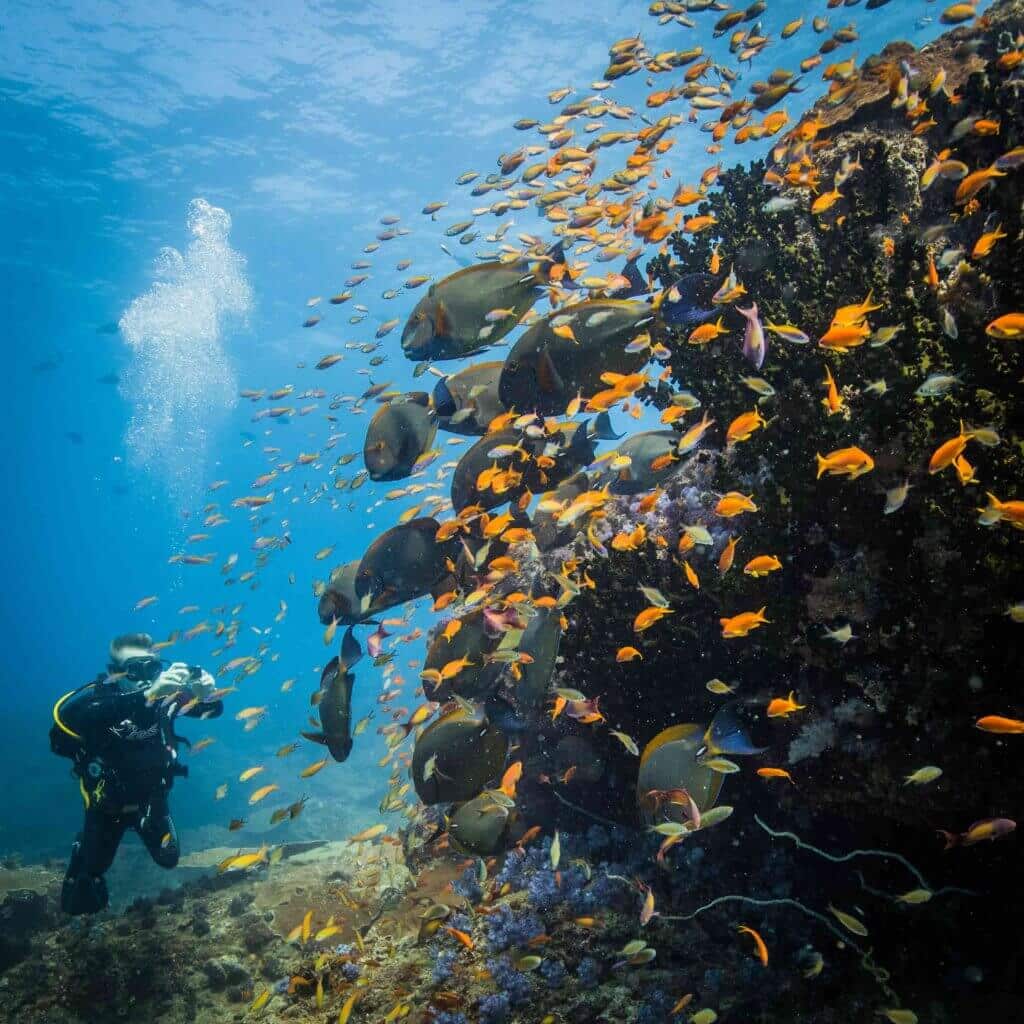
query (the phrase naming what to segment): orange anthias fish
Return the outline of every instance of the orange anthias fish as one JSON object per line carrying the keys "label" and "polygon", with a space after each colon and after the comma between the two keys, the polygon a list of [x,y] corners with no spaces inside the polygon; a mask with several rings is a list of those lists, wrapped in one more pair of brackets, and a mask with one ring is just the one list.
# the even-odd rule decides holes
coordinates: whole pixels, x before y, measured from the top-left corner
{"label": "orange anthias fish", "polygon": [[760,555],[750,560],[744,567],[744,573],[753,577],[758,578],[766,576],[772,572],[780,570],[783,566],[777,557],[770,555]]}
{"label": "orange anthias fish", "polygon": [[821,404],[825,407],[829,415],[832,415],[840,412],[844,409],[845,403],[843,398],[839,391],[830,369],[826,366],[826,376],[822,383],[826,390],[826,396],[821,400]]}
{"label": "orange anthias fish", "polygon": [[499,787],[502,792],[511,799],[515,798],[517,782],[522,778],[523,766],[521,761],[516,761],[506,770],[503,776]]}
{"label": "orange anthias fish", "polygon": [[746,496],[738,492],[733,491],[721,496],[715,507],[715,513],[720,516],[728,518],[734,517],[746,512],[757,512],[758,508],[753,501],[752,496]]}
{"label": "orange anthias fish", "polygon": [[758,628],[763,624],[770,624],[765,616],[766,606],[756,611],[746,612],[730,617],[719,618],[722,629],[722,637],[727,638],[736,638],[746,636],[753,630]]}
{"label": "orange anthias fish", "polygon": [[804,709],[807,706],[796,703],[794,699],[794,692],[790,691],[789,695],[785,698],[773,698],[769,703],[767,709],[767,716],[771,718],[776,717],[787,717],[796,711]]}
{"label": "orange anthias fish", "polygon": [[787,770],[774,767],[762,767],[757,769],[756,774],[760,777],[767,779],[779,778],[789,780],[795,787],[795,783]]}
{"label": "orange anthias fish", "polygon": [[1005,176],[1005,172],[1001,171],[995,165],[970,173],[960,181],[955,194],[955,205],[962,205],[974,198],[982,189],[994,183],[994,179]]}
{"label": "orange anthias fish", "polygon": [[734,562],[736,545],[738,544],[739,538],[730,537],[722,551],[719,557],[718,566],[719,572],[723,574],[729,571]]}
{"label": "orange anthias fish", "polygon": [[819,346],[834,351],[839,354],[846,354],[851,348],[861,346],[870,334],[870,329],[866,323],[851,325],[835,323],[819,338]]}
{"label": "orange anthias fish", "polygon": [[676,448],[677,453],[684,454],[688,452],[698,444],[708,429],[715,421],[709,418],[707,414],[705,413],[700,423],[690,428],[680,439]]}
{"label": "orange anthias fish", "polygon": [[989,715],[978,719],[975,726],[982,731],[999,734],[1005,734],[1024,735],[1024,721],[996,715]]}
{"label": "orange anthias fish", "polygon": [[633,628],[635,632],[641,632],[649,628],[659,621],[664,617],[673,613],[671,609],[652,605],[639,613],[635,618]]}
{"label": "orange anthias fish", "polygon": [[928,467],[929,474],[934,474],[954,464],[964,451],[971,437],[970,433],[965,432],[963,423],[961,422],[960,434],[940,445],[931,456]]}
{"label": "orange anthias fish", "polygon": [[738,926],[738,933],[749,934],[754,940],[756,954],[764,967],[768,967],[768,949],[762,938],[756,930],[745,925]]}
{"label": "orange anthias fish", "polygon": [[1006,233],[1002,231],[1002,225],[998,224],[994,230],[983,233],[976,242],[971,254],[972,259],[980,259],[988,256],[998,241],[1007,237]]}
{"label": "orange anthias fish", "polygon": [[748,440],[757,429],[764,428],[767,423],[756,409],[736,417],[730,424],[727,430],[727,444]]}
{"label": "orange anthias fish", "polygon": [[837,450],[826,456],[816,454],[817,466],[817,478],[820,479],[823,474],[848,476],[851,481],[869,472],[874,469],[874,461],[871,456],[858,447],[854,446]]}
{"label": "orange anthias fish", "polygon": [[688,337],[688,343],[692,345],[703,345],[708,343],[720,336],[728,334],[730,331],[722,326],[722,316],[718,320],[715,324],[709,323],[701,324],[692,331]]}
{"label": "orange anthias fish", "polygon": [[1005,314],[991,321],[986,327],[986,335],[1002,340],[1013,340],[1024,338],[1024,313],[1014,312]]}
{"label": "orange anthias fish", "polygon": [[686,578],[691,587],[698,590],[700,589],[700,584],[698,575],[688,561],[684,560],[683,567]]}
{"label": "orange anthias fish", "polygon": [[445,927],[445,931],[449,934],[468,950],[474,950],[475,944],[471,936],[465,932],[453,927]]}

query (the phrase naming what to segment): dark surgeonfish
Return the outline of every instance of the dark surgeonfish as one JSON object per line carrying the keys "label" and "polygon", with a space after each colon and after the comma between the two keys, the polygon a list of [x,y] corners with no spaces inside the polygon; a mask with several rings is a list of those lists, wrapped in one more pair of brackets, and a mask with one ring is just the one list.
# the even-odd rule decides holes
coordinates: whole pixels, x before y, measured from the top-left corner
{"label": "dark surgeonfish", "polygon": [[561,413],[578,393],[588,398],[603,388],[602,373],[631,374],[642,368],[651,359],[648,350],[627,351],[627,346],[645,331],[656,335],[667,326],[679,326],[707,318],[711,312],[697,303],[704,301],[697,284],[707,288],[710,275],[689,275],[653,302],[638,298],[618,299],[595,298],[554,312],[532,325],[516,342],[506,360],[499,384],[499,399],[508,408],[547,415]]}
{"label": "dark surgeonfish", "polygon": [[[558,523],[554,513],[538,509],[533,514],[533,529],[535,541],[540,550],[545,551],[568,543],[581,528],[578,522],[565,527]],[[592,489],[589,475],[581,470],[559,483],[555,489],[542,495],[542,501],[549,498],[565,507],[580,495]]]}
{"label": "dark surgeonfish", "polygon": [[[470,505],[478,504],[485,510],[496,508],[509,501],[514,501],[527,490],[536,493],[548,490],[594,460],[597,440],[617,439],[607,414],[600,414],[591,421],[558,423],[551,433],[534,438],[512,430],[497,431],[486,435],[466,451],[453,472],[451,491],[452,503],[457,512]],[[511,450],[518,446],[521,451],[496,458],[494,452]],[[536,459],[546,456],[545,465],[539,465]],[[509,475],[521,475],[520,479],[509,479]]]}
{"label": "dark surgeonfish", "polygon": [[319,599],[318,615],[324,626],[334,621],[339,625],[349,626],[369,621],[377,613],[387,610],[402,602],[391,599],[390,592],[385,591],[369,599],[356,593],[355,582],[362,560],[354,560],[336,568]]}
{"label": "dark surgeonfish", "polygon": [[512,812],[490,792],[484,792],[453,809],[448,818],[448,833],[453,845],[465,853],[487,856],[498,852],[504,845]]}
{"label": "dark surgeonfish", "polygon": [[669,479],[686,463],[675,455],[681,434],[672,430],[657,430],[638,433],[631,436],[618,446],[617,452],[619,456],[628,456],[631,461],[628,467],[614,470],[609,466],[603,471],[598,481],[598,486],[608,485],[611,493],[618,495],[631,495],[651,491]]}
{"label": "dark surgeonfish", "polygon": [[387,530],[374,540],[361,559],[352,584],[362,610],[395,606],[428,594],[449,576],[448,562],[458,552],[454,541],[440,542],[435,538],[440,524],[432,517],[420,517]]}
{"label": "dark surgeonfish", "polygon": [[[487,570],[488,563],[500,557],[509,555],[511,545],[500,536],[492,537],[483,537],[474,532],[458,536],[460,551],[455,561],[454,579],[456,586],[468,593],[477,588],[479,575]],[[530,516],[516,507],[512,507],[508,511],[512,518],[504,529],[531,529]]]}
{"label": "dark surgeonfish", "polygon": [[[601,375],[606,372],[628,374],[640,370],[651,358],[648,351],[626,352],[626,346],[654,321],[654,313],[650,304],[642,300],[594,299],[550,314],[531,326],[516,342],[506,359],[499,383],[499,398],[506,407],[546,415],[560,414],[577,394],[589,396],[602,389]],[[572,338],[555,332],[566,325],[572,330]]]}
{"label": "dark surgeonfish", "polygon": [[[525,477],[516,483],[499,474],[491,486],[480,488],[481,474],[498,465],[498,460],[491,457],[491,452],[502,446],[513,447],[523,442],[523,435],[513,430],[509,429],[487,434],[466,450],[453,471],[451,487],[451,498],[454,510],[458,512],[470,505],[478,504],[485,510],[496,508],[511,500],[516,500],[526,489]],[[522,473],[524,468],[519,458],[514,456],[510,459],[502,460],[502,465],[514,473]]]}
{"label": "dark surgeonfish", "polygon": [[371,479],[375,481],[397,480],[409,476],[417,466],[417,460],[430,449],[436,435],[437,422],[429,407],[429,396],[423,392],[415,392],[381,407],[373,417],[368,426],[363,451],[365,465]]}
{"label": "dark surgeonfish", "polygon": [[428,646],[423,666],[424,671],[439,671],[448,663],[465,658],[470,662],[452,679],[443,681],[429,693],[430,699],[443,702],[450,699],[454,693],[465,699],[480,700],[487,696],[497,685],[501,666],[489,664],[485,659],[497,647],[500,636],[489,636],[483,611],[475,610],[461,616],[461,629],[450,639],[446,638],[441,630],[437,632]]}
{"label": "dark surgeonfish", "polygon": [[415,307],[403,331],[401,346],[407,357],[415,361],[457,359],[473,354],[500,340],[516,326],[541,295],[553,265],[565,262],[560,243],[544,258],[531,265],[524,260],[511,263],[491,262],[478,264],[459,270],[431,286]]}
{"label": "dark surgeonfish", "polygon": [[537,613],[531,620],[522,635],[519,645],[519,651],[529,655],[532,660],[520,666],[521,677],[515,687],[516,698],[521,704],[535,708],[541,707],[548,700],[550,684],[559,650],[562,633],[560,611],[552,608]]}
{"label": "dark surgeonfish", "polygon": [[351,670],[362,656],[362,651],[350,628],[344,634],[340,655],[335,657],[324,667],[321,677],[318,711],[322,730],[321,734],[309,734],[308,737],[324,743],[335,761],[344,762],[352,750],[351,719],[351,695],[355,679]]}
{"label": "dark surgeonfish", "polygon": [[724,775],[708,765],[708,761],[720,755],[749,755],[761,752],[765,749],[753,746],[738,715],[731,705],[718,711],[708,726],[695,723],[684,723],[667,728],[653,738],[642,751],[637,782],[637,799],[642,819],[647,825],[670,821],[684,822],[689,816],[685,802],[667,798],[669,794],[685,791],[703,814],[717,803]]}
{"label": "dark surgeonfish", "polygon": [[412,775],[416,792],[425,804],[456,802],[471,799],[500,774],[504,767],[508,752],[508,741],[504,734],[488,721],[483,706],[459,707],[431,723],[418,738],[413,752]]}
{"label": "dark surgeonfish", "polygon": [[502,361],[487,361],[473,364],[438,381],[433,392],[433,406],[441,429],[464,435],[481,435],[486,433],[489,423],[506,411],[498,396],[498,382],[504,365]]}
{"label": "dark surgeonfish", "polygon": [[359,560],[353,560],[338,567],[333,571],[326,587],[319,600],[318,613],[321,622],[326,625],[333,621],[343,625],[352,625],[365,620],[375,611],[381,609],[362,609],[362,603],[355,590],[355,581],[359,566]]}

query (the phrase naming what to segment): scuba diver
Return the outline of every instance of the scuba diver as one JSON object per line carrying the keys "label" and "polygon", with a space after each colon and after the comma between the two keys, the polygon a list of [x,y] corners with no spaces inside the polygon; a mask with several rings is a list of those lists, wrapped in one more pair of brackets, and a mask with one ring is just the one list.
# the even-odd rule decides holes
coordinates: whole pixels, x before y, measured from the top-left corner
{"label": "scuba diver", "polygon": [[110,643],[108,670],[92,681],[62,696],[54,706],[50,740],[52,752],[71,759],[85,806],[84,826],[74,842],[62,889],[61,908],[70,915],[96,913],[108,905],[108,893],[104,875],[112,863],[125,831],[130,827],[140,836],[155,864],[172,869],[180,858],[177,837],[167,801],[175,777],[188,775],[187,768],[178,763],[177,745],[189,742],[174,733],[173,720],[178,715],[201,718],[219,717],[224,709],[221,700],[210,699],[216,688],[212,675],[200,668],[177,662],[166,667],[146,633],[120,635]]}

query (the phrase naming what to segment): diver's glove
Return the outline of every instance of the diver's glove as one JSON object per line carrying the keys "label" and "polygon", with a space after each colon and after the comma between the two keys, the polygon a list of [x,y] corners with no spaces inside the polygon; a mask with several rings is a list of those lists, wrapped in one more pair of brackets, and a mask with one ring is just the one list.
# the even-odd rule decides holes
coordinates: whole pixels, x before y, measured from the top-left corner
{"label": "diver's glove", "polygon": [[145,692],[146,700],[153,701],[189,689],[191,672],[188,664],[176,662],[162,672],[151,686]]}

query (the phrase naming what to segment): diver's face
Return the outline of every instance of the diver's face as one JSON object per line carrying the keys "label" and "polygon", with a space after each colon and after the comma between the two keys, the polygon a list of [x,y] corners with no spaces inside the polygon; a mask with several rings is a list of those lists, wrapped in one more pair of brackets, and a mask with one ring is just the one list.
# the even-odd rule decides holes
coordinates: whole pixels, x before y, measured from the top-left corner
{"label": "diver's face", "polygon": [[153,654],[144,654],[125,658],[118,663],[118,670],[123,673],[128,680],[138,683],[150,683],[156,681],[162,670],[162,661]]}

